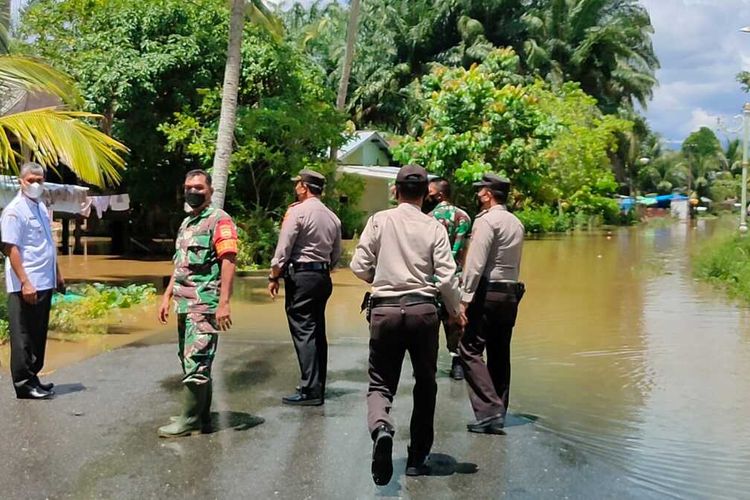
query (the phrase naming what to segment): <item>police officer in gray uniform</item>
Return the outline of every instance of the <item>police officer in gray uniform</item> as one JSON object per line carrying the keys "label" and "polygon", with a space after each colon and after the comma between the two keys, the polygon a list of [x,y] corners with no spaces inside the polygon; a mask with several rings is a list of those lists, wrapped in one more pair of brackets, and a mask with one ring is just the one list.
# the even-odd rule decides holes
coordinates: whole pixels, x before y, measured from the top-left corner
{"label": "police officer in gray uniform", "polygon": [[435,379],[439,342],[438,338],[439,322],[437,300],[439,294],[450,316],[460,324],[460,298],[455,264],[445,228],[432,217],[421,212],[421,206],[427,192],[427,173],[423,167],[409,165],[401,168],[396,179],[397,207],[379,212],[370,218],[362,234],[350,266],[355,275],[373,286],[370,302],[369,387],[367,396],[368,426],[373,442],[372,476],[376,485],[387,485],[393,473],[391,453],[394,424],[390,414],[393,400],[396,393],[405,353],[409,352],[415,378],[414,403],[410,429],[411,441],[408,452],[406,474],[412,476],[427,474],[429,470],[427,459],[433,443],[433,425],[437,387]]}
{"label": "police officer in gray uniform", "polygon": [[[469,395],[476,421],[466,426],[470,432],[495,434],[503,434],[504,421],[509,401],[510,369],[510,341],[517,314],[518,305],[525,291],[524,285],[518,281],[524,235],[524,228],[521,222],[505,208],[510,188],[510,182],[492,173],[483,176],[481,181],[474,184],[482,210],[475,219],[470,245],[464,268],[461,309],[469,320],[459,344],[459,353],[464,366]],[[486,364],[482,358],[486,348]]]}
{"label": "police officer in gray uniform", "polygon": [[337,216],[323,204],[320,198],[325,185],[325,177],[320,173],[310,170],[302,170],[297,177],[293,178],[297,202],[290,206],[285,215],[270,272],[268,289],[273,299],[277,296],[280,279],[283,275],[285,286],[285,307],[289,326],[298,359],[301,375],[296,393],[282,398],[284,405],[315,406],[324,404],[328,348],[325,325],[325,308],[332,291],[330,271],[339,259],[341,252],[341,223]]}

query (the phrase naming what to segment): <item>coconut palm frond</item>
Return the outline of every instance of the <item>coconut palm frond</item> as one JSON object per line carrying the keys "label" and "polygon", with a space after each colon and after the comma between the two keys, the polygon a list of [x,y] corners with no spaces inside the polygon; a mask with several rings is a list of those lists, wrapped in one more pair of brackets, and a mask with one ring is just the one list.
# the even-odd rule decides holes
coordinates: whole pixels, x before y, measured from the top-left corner
{"label": "coconut palm frond", "polygon": [[10,53],[10,39],[6,23],[7,21],[6,16],[0,11],[0,55],[4,55]]}
{"label": "coconut palm frond", "polygon": [[66,111],[55,108],[41,108],[0,117],[0,167],[13,170],[17,169],[19,156],[12,146],[12,142],[17,142],[23,150],[30,151],[33,158],[40,163],[54,169],[60,163],[65,164],[84,182],[102,187],[116,183],[120,180],[124,162],[120,155],[128,151],[125,146],[86,123],[85,119],[95,119],[100,117],[86,112]]}
{"label": "coconut palm frond", "polygon": [[0,81],[6,86],[20,88],[31,91],[47,92],[59,97],[65,102],[71,104],[80,104],[80,97],[74,83],[70,77],[46,64],[33,58],[16,56],[1,56],[0,61]]}
{"label": "coconut palm frond", "polygon": [[252,0],[247,7],[246,14],[252,23],[262,27],[277,41],[282,41],[284,34],[284,27],[281,19],[270,11],[261,0]]}

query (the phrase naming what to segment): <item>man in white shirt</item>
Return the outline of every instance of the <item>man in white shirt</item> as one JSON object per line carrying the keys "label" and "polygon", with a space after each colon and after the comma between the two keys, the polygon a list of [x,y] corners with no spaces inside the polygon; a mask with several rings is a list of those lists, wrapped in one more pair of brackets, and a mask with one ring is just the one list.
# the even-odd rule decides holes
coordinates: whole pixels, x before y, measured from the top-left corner
{"label": "man in white shirt", "polygon": [[38,375],[43,367],[52,294],[55,288],[64,289],[64,281],[57,264],[55,244],[52,235],[50,221],[46,206],[41,200],[44,189],[44,169],[36,163],[26,163],[21,168],[19,177],[21,189],[17,195],[4,209],[0,218],[0,231],[6,257],[5,276],[8,295],[8,306],[11,352],[11,374],[17,397],[21,399],[49,399],[54,395],[53,384],[41,382]]}

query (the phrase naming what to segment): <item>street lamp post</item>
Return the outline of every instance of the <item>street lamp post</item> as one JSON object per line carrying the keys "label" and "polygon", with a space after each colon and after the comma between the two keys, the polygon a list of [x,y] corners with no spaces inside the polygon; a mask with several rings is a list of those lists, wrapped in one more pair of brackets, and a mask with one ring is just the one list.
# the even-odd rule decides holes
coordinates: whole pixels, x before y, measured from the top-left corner
{"label": "street lamp post", "polygon": [[743,131],[742,154],[742,170],[741,193],[741,201],[739,232],[744,233],[748,232],[747,219],[747,203],[748,147],[748,142],[750,134],[750,103],[746,103],[743,107]]}
{"label": "street lamp post", "polygon": [[[742,169],[741,202],[740,219],[739,232],[744,233],[748,232],[747,221],[747,185],[748,155],[748,142],[750,134],[750,103],[746,103],[743,107],[743,139],[742,146],[743,150],[742,159]],[[742,27],[740,32],[750,33],[750,26]]]}

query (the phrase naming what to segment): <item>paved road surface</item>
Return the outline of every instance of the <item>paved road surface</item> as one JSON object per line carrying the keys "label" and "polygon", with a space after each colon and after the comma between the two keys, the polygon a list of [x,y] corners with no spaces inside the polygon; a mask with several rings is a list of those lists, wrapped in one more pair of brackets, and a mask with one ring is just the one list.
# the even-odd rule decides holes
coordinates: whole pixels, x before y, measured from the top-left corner
{"label": "paved road surface", "polygon": [[[156,429],[178,411],[179,370],[174,344],[156,337],[143,344],[115,350],[56,371],[49,379],[57,384],[58,397],[51,401],[19,401],[14,399],[7,372],[0,375],[0,497],[7,499],[80,498],[216,498],[237,499],[468,498],[644,498],[650,495],[619,472],[541,429],[533,420],[513,416],[506,436],[478,436],[464,431],[471,415],[464,383],[452,381],[440,373],[432,477],[407,478],[404,474],[412,384],[407,358],[401,388],[394,406],[397,429],[394,451],[394,478],[387,487],[375,487],[369,473],[371,444],[365,425],[365,406],[367,346],[364,341],[334,344],[330,351],[328,399],[324,407],[291,408],[280,405],[280,398],[296,384],[297,366],[291,342],[259,342],[231,333],[221,340],[216,370],[214,421],[218,429],[212,434],[174,440],[157,439]],[[446,369],[449,360],[441,358],[441,366]]]}

